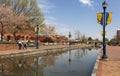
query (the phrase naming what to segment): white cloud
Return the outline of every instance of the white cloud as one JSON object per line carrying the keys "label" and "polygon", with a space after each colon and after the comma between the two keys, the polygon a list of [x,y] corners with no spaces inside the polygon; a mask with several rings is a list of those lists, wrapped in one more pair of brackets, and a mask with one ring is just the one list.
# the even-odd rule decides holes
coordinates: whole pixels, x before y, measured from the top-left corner
{"label": "white cloud", "polygon": [[41,9],[44,14],[45,18],[45,22],[48,26],[50,24],[54,25],[58,24],[56,22],[56,18],[52,16],[46,15],[47,14],[51,13],[52,9],[56,8],[55,7],[52,3],[49,2],[49,0],[37,0],[39,8]]}
{"label": "white cloud", "polygon": [[38,5],[44,13],[50,13],[50,12],[55,6],[48,1],[49,0],[38,0]]}
{"label": "white cloud", "polygon": [[93,6],[94,1],[92,0],[79,0],[79,2],[85,5],[92,6]]}

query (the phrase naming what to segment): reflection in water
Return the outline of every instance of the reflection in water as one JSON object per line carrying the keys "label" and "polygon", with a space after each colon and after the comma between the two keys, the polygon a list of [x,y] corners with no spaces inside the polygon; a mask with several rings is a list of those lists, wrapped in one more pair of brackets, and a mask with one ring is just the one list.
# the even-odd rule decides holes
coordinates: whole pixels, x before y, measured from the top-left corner
{"label": "reflection in water", "polygon": [[0,76],[3,75],[4,76],[4,69],[3,65],[5,64],[1,63],[3,64],[0,64],[0,68],[1,66],[0,71]]}
{"label": "reflection in water", "polygon": [[24,59],[22,59],[14,61],[4,63],[4,64],[3,66],[3,62],[0,67],[1,67],[0,72],[0,76],[44,76],[44,67],[51,66],[55,64],[55,59],[56,59],[54,55],[47,55],[49,56],[39,57]]}
{"label": "reflection in water", "polygon": [[85,56],[86,54],[87,56],[88,50],[86,50],[83,48],[84,49],[80,49],[76,50],[75,55],[76,59],[79,59]]}
{"label": "reflection in water", "polygon": [[22,67],[22,64],[23,66],[22,60],[19,60],[18,66],[21,67]]}
{"label": "reflection in water", "polygon": [[[95,60],[99,51],[95,50],[90,49],[92,50],[91,51],[84,49],[79,49],[75,50],[71,50],[67,52],[58,54],[59,53],[50,55],[40,57],[38,56],[32,58],[22,59],[15,60],[7,62],[1,63],[0,66],[0,76],[90,76],[93,66],[95,62]],[[68,66],[69,65],[71,66]]]}
{"label": "reflection in water", "polygon": [[[82,49],[77,49],[75,52],[75,58],[78,59],[79,59],[85,56],[86,54],[87,56],[88,50],[85,50],[84,48]],[[68,59],[69,63],[70,65],[72,60],[71,57],[71,49],[69,52],[69,61]]]}
{"label": "reflection in water", "polygon": [[93,48],[89,48],[89,51],[93,50],[91,49]]}
{"label": "reflection in water", "polygon": [[44,76],[44,67],[40,65],[39,64],[39,57],[35,57],[34,59],[34,63],[32,64],[32,68],[31,66],[33,73],[34,71],[34,76]]}
{"label": "reflection in water", "polygon": [[71,57],[71,50],[69,50],[69,60],[68,58],[69,64],[71,64],[71,60],[72,62]]}
{"label": "reflection in water", "polygon": [[50,55],[43,57],[43,58],[40,63],[41,63],[42,66],[46,67],[51,66],[55,64],[55,61],[56,59],[54,55]]}

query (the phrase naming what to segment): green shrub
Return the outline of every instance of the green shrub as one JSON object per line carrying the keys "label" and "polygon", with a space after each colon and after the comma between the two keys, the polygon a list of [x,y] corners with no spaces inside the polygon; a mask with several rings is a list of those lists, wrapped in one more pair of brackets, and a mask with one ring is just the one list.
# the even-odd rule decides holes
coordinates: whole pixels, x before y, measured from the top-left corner
{"label": "green shrub", "polygon": [[0,44],[17,44],[17,42],[16,41],[12,41],[8,42],[9,41],[2,41],[4,42],[0,42]]}

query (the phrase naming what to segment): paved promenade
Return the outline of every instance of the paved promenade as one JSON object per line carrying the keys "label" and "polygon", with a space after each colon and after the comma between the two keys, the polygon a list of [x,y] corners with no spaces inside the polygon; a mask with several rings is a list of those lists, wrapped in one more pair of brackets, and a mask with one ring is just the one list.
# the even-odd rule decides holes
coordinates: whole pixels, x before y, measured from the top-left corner
{"label": "paved promenade", "polygon": [[[107,46],[107,55],[109,59],[108,61],[103,61],[100,59],[98,68],[97,72],[97,76],[120,76],[120,46]],[[102,52],[101,55],[102,57]]]}

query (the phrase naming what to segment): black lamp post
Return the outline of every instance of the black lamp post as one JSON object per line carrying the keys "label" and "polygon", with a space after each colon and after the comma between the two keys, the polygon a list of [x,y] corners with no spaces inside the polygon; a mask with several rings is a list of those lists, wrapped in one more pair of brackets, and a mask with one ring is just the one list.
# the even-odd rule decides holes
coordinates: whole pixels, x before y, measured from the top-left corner
{"label": "black lamp post", "polygon": [[4,29],[3,31],[4,27],[2,21],[1,22],[2,16],[0,16],[0,22],[2,27],[1,28],[1,43],[3,40],[3,38],[4,34],[3,36]]}
{"label": "black lamp post", "polygon": [[106,46],[105,37],[105,33],[106,21],[106,13],[107,3],[105,1],[102,3],[103,11],[103,54],[102,58],[103,60],[107,60],[108,58],[106,54]]}
{"label": "black lamp post", "polygon": [[71,46],[71,32],[69,32],[69,46]]}
{"label": "black lamp post", "polygon": [[38,37],[38,31],[39,29],[37,24],[36,27],[36,49],[39,49]]}

